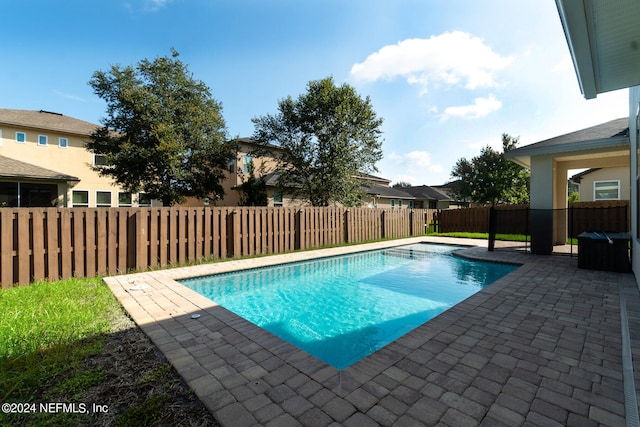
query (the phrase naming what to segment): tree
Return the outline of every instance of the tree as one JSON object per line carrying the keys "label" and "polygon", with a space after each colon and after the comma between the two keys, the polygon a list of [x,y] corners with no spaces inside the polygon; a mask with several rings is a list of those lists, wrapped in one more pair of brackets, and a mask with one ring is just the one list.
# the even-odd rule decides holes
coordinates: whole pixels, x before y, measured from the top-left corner
{"label": "tree", "polygon": [[359,182],[357,175],[377,171],[375,163],[382,158],[381,141],[381,129],[382,119],[377,117],[368,98],[362,99],[350,85],[335,86],[333,79],[329,78],[308,82],[306,93],[294,100],[290,96],[278,102],[278,113],[252,119],[255,126],[253,138],[267,148],[270,144],[283,148],[276,166],[280,175],[278,183],[280,189],[293,197],[308,199],[313,206],[327,206],[334,201],[349,206],[359,204]]}
{"label": "tree", "polygon": [[240,202],[240,206],[267,206],[268,200],[266,187],[266,183],[263,177],[256,178],[254,171],[254,166],[252,160],[248,166],[248,170],[249,174],[246,180],[240,186],[242,194]]}
{"label": "tree", "polygon": [[400,181],[392,185],[392,188],[408,188],[413,186],[408,182],[402,181]]}
{"label": "tree", "polygon": [[482,149],[480,155],[468,160],[464,158],[458,160],[451,173],[451,177],[456,181],[453,187],[455,196],[464,200],[470,200],[479,204],[518,203],[525,203],[529,201],[529,171],[505,158],[504,154],[517,146],[518,138],[511,137],[507,134],[502,134],[503,153],[501,153],[488,146]]}
{"label": "tree", "polygon": [[112,177],[125,191],[133,193],[143,190],[151,199],[161,199],[164,205],[171,205],[182,200],[187,196],[216,199],[225,195],[220,182],[225,176],[224,171],[233,155],[232,144],[228,142],[226,128],[219,103],[212,98],[209,88],[201,81],[195,80],[187,68],[178,58],[179,54],[173,48],[171,57],[159,57],[152,61],[145,59],[135,65],[122,68],[116,65],[112,66],[109,71],[96,71],[89,83],[99,97],[107,103],[107,117],[102,120],[103,126],[96,130],[85,145],[87,149],[104,156],[104,164],[92,166],[100,175]]}

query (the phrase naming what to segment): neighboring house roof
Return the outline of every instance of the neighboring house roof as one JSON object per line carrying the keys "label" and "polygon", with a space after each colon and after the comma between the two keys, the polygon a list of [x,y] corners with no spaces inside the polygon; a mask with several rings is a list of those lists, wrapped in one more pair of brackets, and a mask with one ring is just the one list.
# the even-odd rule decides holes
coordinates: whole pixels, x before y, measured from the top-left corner
{"label": "neighboring house roof", "polygon": [[42,110],[27,110],[5,109],[0,109],[0,123],[19,127],[54,131],[62,133],[86,136],[90,135],[99,125],[59,114]]}
{"label": "neighboring house roof", "polygon": [[0,156],[0,178],[16,178],[42,180],[53,181],[80,181],[80,179],[76,177],[64,174],[48,169],[10,158],[4,156]]}
{"label": "neighboring house roof", "polygon": [[374,183],[377,182],[388,187],[391,181],[385,178],[375,176],[370,174],[362,173],[358,173],[357,178],[367,181],[369,181],[374,185],[378,185]]}
{"label": "neighboring house roof", "polygon": [[601,169],[602,168],[591,168],[576,174],[570,177],[569,180],[575,183],[579,184],[581,180],[584,176]]}
{"label": "neighboring house roof", "polygon": [[575,151],[612,149],[621,150],[628,149],[629,145],[629,141],[628,118],[625,117],[587,128],[514,149],[504,153],[505,157],[513,160],[517,163],[525,167],[530,168],[531,156],[550,154],[570,153]]}
{"label": "neighboring house roof", "polygon": [[435,188],[425,185],[420,186],[416,186],[401,188],[405,191],[412,195],[418,199],[439,200],[452,200],[449,196],[443,192]]}
{"label": "neighboring house roof", "polygon": [[362,190],[368,194],[373,195],[379,197],[390,198],[394,198],[415,199],[415,197],[409,193],[403,190],[406,188],[400,189],[386,186],[378,185],[362,185]]}

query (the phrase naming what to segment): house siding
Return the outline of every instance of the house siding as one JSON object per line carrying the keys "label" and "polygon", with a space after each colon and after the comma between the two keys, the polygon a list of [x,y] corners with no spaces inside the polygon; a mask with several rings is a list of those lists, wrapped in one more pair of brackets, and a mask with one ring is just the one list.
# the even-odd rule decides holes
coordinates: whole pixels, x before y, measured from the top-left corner
{"label": "house siding", "polygon": [[603,168],[585,175],[580,178],[579,201],[594,201],[594,188],[595,182],[602,181],[619,181],[619,200],[630,200],[631,193],[630,180],[630,172],[628,167],[621,167]]}
{"label": "house siding", "polygon": [[[67,133],[59,130],[55,131],[39,127],[35,124],[31,126],[7,124],[0,122],[0,155],[76,177],[81,180],[73,188],[66,184],[58,184],[59,197],[57,207],[72,207],[72,190],[87,190],[89,197],[89,207],[96,207],[96,195],[98,191],[106,191],[111,192],[112,206],[117,206],[119,189],[109,177],[101,177],[89,167],[93,162],[93,154],[84,148],[84,141],[89,140],[89,135],[79,135],[75,133]],[[25,133],[25,143],[16,142],[16,133]],[[38,145],[40,136],[47,136],[47,145]],[[67,143],[65,149],[59,146],[59,138],[65,138]],[[18,179],[5,179],[5,182],[14,182]],[[34,182],[27,180],[19,180],[23,182]]]}

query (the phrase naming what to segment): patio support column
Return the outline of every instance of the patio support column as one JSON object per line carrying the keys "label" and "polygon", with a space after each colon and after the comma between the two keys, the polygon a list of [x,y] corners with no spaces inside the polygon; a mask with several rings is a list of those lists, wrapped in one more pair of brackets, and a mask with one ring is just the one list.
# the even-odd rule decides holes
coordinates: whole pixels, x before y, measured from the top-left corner
{"label": "patio support column", "polygon": [[639,161],[640,143],[638,133],[638,128],[640,121],[640,86],[629,87],[629,127],[630,149],[630,176],[631,192],[630,196],[631,226],[631,255],[632,269],[636,278],[637,283],[640,276],[640,240],[636,237],[640,235],[638,228],[640,222],[638,216],[640,213],[638,208],[640,205],[640,190],[638,187],[640,183],[640,169]]}
{"label": "patio support column", "polygon": [[567,221],[568,193],[567,185],[568,175],[568,169],[565,163],[561,162],[555,162],[554,179],[554,187],[553,191],[554,202],[553,206],[554,210],[554,215],[553,219],[554,223],[554,244],[558,244],[562,245],[566,243],[567,235]]}
{"label": "patio support column", "polygon": [[530,202],[531,210],[530,220],[531,224],[531,251],[535,254],[550,254],[553,249],[553,208],[554,202],[553,197],[554,189],[553,185],[554,165],[553,157],[545,155],[543,156],[532,156],[531,161]]}

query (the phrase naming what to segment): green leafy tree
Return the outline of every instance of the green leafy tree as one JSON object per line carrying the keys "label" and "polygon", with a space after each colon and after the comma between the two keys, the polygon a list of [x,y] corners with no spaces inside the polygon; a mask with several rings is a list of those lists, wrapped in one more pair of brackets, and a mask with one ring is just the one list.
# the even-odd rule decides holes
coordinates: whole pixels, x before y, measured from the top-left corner
{"label": "green leafy tree", "polygon": [[167,206],[183,200],[187,196],[208,197],[214,200],[223,196],[224,191],[220,183],[225,177],[224,171],[233,155],[233,146],[228,141],[221,105],[212,98],[209,88],[201,81],[195,80],[185,65],[178,58],[179,54],[173,48],[171,57],[159,57],[152,61],[145,59],[133,66],[122,67],[115,65],[107,71],[96,71],[89,83],[99,97],[107,103],[107,117],[102,120],[103,126],[97,129],[85,145],[87,149],[104,156],[104,164],[92,167],[101,175],[110,177],[126,191],[133,193],[140,191],[147,193],[150,198],[159,199]]}
{"label": "green leafy tree", "polygon": [[400,181],[392,185],[393,188],[408,188],[413,186],[408,182],[402,181]]}
{"label": "green leafy tree", "polygon": [[253,162],[251,161],[248,166],[248,170],[249,174],[246,180],[241,184],[240,189],[242,193],[240,204],[242,206],[267,206],[268,203],[268,199],[265,180],[261,177],[256,179]]}
{"label": "green leafy tree", "polygon": [[356,175],[378,171],[374,164],[382,158],[381,142],[381,129],[382,119],[377,117],[368,98],[362,99],[352,87],[346,84],[335,86],[333,79],[329,78],[308,82],[307,91],[295,100],[290,96],[278,102],[278,113],[252,119],[255,126],[254,138],[266,148],[270,145],[276,145],[283,149],[279,156],[277,167],[279,174],[279,187],[293,197],[308,199],[315,206],[327,206],[335,201],[350,206],[360,203],[360,182]]}
{"label": "green leafy tree", "polygon": [[453,188],[456,198],[463,200],[470,200],[478,204],[525,203],[529,202],[529,184],[530,172],[513,162],[505,158],[504,154],[517,146],[518,139],[503,133],[502,138],[503,152],[499,152],[488,146],[482,149],[480,155],[468,160],[464,158],[458,160],[450,175],[455,181]]}

